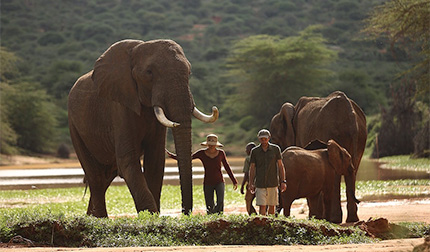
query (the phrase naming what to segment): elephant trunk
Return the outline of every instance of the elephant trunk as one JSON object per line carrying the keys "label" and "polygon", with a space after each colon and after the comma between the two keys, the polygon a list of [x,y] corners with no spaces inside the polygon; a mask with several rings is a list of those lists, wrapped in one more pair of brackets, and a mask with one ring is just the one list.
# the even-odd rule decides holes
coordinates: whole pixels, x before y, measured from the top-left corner
{"label": "elephant trunk", "polygon": [[192,168],[191,151],[192,147],[191,140],[191,126],[180,125],[182,126],[176,128],[172,128],[172,132],[173,134],[179,170],[181,192],[182,202],[182,213],[186,214],[190,214],[192,212],[193,202],[193,195],[192,188],[193,190],[192,175]]}

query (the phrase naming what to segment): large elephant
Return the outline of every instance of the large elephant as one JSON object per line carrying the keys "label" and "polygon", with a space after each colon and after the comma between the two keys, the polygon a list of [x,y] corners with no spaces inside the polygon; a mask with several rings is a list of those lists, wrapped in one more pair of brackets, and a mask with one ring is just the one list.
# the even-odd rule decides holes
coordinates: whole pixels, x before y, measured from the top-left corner
{"label": "large elephant", "polygon": [[[144,42],[139,40],[123,40],[112,45],[97,60],[93,70],[79,78],[71,89],[68,99],[68,112],[70,133],[75,150],[84,171],[91,192],[87,214],[99,217],[107,217],[105,193],[114,178],[118,175],[124,178],[134,200],[137,211],[160,212],[160,197],[164,173],[165,155],[166,127],[171,127],[175,144],[179,169],[182,198],[182,212],[188,215],[192,210],[191,114],[205,122],[214,122],[218,117],[218,109],[213,107],[211,116],[203,114],[196,108],[189,87],[190,64],[180,45],[171,40],[157,40]],[[140,161],[143,154],[143,169]]]}
{"label": "large elephant", "polygon": [[[315,150],[307,150],[312,148],[303,148],[295,146],[290,146],[282,152],[282,160],[285,168],[287,184],[287,189],[281,194],[284,212],[287,218],[290,214],[291,203],[296,199],[303,198],[307,198],[309,209],[309,217],[323,218],[330,221],[332,195],[333,186],[336,174],[341,175],[347,175],[353,171],[352,159],[348,151],[340,146],[333,140],[329,140],[327,144]],[[360,202],[356,199],[352,185],[348,184],[345,186],[357,203]],[[321,193],[322,193],[322,209],[319,205]],[[313,143],[320,144],[318,139],[310,143],[311,146]]]}
{"label": "large elephant", "polygon": [[[359,106],[352,100],[347,97],[343,92],[336,91],[326,97],[301,97],[295,106],[290,103],[283,104],[279,113],[274,116],[271,121],[270,130],[272,134],[272,142],[278,144],[283,150],[289,146],[296,146],[303,147],[310,142],[316,139],[326,142],[330,139],[334,140],[351,154],[354,170],[351,174],[344,176],[346,182],[353,186],[355,193],[355,185],[356,175],[365,147],[367,137],[366,120],[365,114]],[[332,211],[331,220],[336,223],[342,222],[342,211],[340,201],[340,188],[341,176],[336,174],[332,198]],[[357,213],[357,206],[352,196],[347,190],[347,207],[348,213],[346,222],[354,222],[359,220]]]}

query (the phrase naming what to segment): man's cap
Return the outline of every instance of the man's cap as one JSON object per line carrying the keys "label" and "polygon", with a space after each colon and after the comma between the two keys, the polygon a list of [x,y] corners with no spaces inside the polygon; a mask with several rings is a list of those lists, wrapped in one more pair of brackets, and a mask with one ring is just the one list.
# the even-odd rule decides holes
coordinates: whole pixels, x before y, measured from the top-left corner
{"label": "man's cap", "polygon": [[270,138],[271,136],[270,132],[268,131],[270,130],[264,129],[263,129],[259,131],[257,135],[259,139],[260,138]]}

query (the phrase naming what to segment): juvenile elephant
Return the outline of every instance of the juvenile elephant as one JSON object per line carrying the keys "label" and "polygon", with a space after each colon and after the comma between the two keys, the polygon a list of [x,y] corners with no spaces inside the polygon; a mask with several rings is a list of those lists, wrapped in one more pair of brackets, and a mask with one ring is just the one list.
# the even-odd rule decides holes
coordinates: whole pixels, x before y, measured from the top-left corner
{"label": "juvenile elephant", "polygon": [[[68,99],[68,113],[70,133],[75,150],[84,171],[91,192],[87,214],[99,217],[107,217],[105,193],[114,178],[118,175],[124,178],[134,200],[137,211],[160,212],[160,197],[164,173],[165,155],[166,127],[171,127],[175,143],[180,176],[182,199],[182,211],[187,214],[192,211],[191,114],[206,122],[214,122],[218,117],[217,107],[212,107],[212,115],[208,116],[201,113],[195,106],[189,87],[190,64],[180,45],[171,40],[157,40],[144,42],[139,40],[123,40],[112,45],[97,59],[93,70],[79,78],[71,89]],[[143,154],[143,171],[140,160]]]}
{"label": "juvenile elephant", "polygon": [[[282,159],[286,171],[287,189],[281,194],[284,211],[284,215],[288,217],[290,214],[291,203],[296,199],[303,198],[307,198],[309,210],[309,217],[323,218],[331,222],[331,206],[333,185],[335,181],[335,175],[347,175],[353,172],[353,166],[351,157],[347,150],[338,145],[334,140],[329,140],[324,149],[308,150],[300,147],[292,146],[284,150],[282,154]],[[360,203],[355,197],[353,186],[347,182],[346,187],[355,202]],[[323,198],[323,203],[322,208],[318,206],[321,193]],[[312,145],[320,141],[316,140],[309,144]]]}
{"label": "juvenile elephant", "polygon": [[[271,121],[270,130],[272,134],[272,142],[279,145],[282,150],[290,146],[296,146],[303,147],[310,142],[317,139],[327,142],[329,139],[333,139],[350,153],[354,169],[352,173],[344,176],[345,180],[353,187],[353,192],[355,192],[355,185],[356,175],[365,147],[367,136],[366,119],[365,115],[359,106],[352,100],[347,97],[343,92],[336,91],[326,97],[301,97],[296,105],[289,103],[283,104],[279,113],[274,116]],[[340,201],[340,189],[341,175],[335,175],[335,179],[332,197],[331,220],[336,223],[342,222],[342,213]],[[359,220],[357,213],[357,206],[352,196],[347,190],[347,206],[348,214],[345,222],[354,222]]]}

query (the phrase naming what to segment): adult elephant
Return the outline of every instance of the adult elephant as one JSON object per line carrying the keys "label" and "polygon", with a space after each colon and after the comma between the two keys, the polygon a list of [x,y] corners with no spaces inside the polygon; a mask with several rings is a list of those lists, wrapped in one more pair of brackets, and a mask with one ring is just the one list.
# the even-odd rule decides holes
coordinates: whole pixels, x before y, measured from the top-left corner
{"label": "adult elephant", "polygon": [[[353,186],[355,194],[355,183],[357,171],[364,151],[367,137],[366,120],[365,114],[359,106],[352,100],[347,97],[343,92],[336,91],[325,97],[301,97],[295,106],[290,103],[283,104],[279,113],[272,118],[270,129],[272,136],[272,142],[278,144],[283,150],[289,146],[296,146],[303,147],[310,142],[317,139],[326,142],[330,139],[334,140],[351,154],[352,160],[352,164],[354,168],[352,173],[344,176],[346,182]],[[332,197],[332,207],[331,220],[336,223],[342,223],[342,213],[340,201],[340,188],[341,176],[336,174]],[[354,222],[359,220],[357,213],[357,206],[350,192],[346,191],[348,213],[346,222]]]}
{"label": "adult elephant", "polygon": [[[160,197],[164,173],[165,155],[166,127],[171,127],[177,152],[182,198],[182,212],[188,214],[192,209],[191,114],[206,122],[214,122],[218,117],[217,107],[212,107],[212,115],[208,116],[203,114],[196,108],[189,87],[190,64],[180,45],[171,40],[157,40],[144,42],[139,40],[123,40],[114,44],[101,55],[96,62],[93,70],[79,78],[72,88],[68,98],[68,112],[70,133],[75,150],[84,171],[91,192],[87,214],[99,217],[107,217],[105,193],[114,178],[118,175],[124,178],[134,200],[137,211],[160,212]],[[143,171],[140,160],[143,154]]]}

